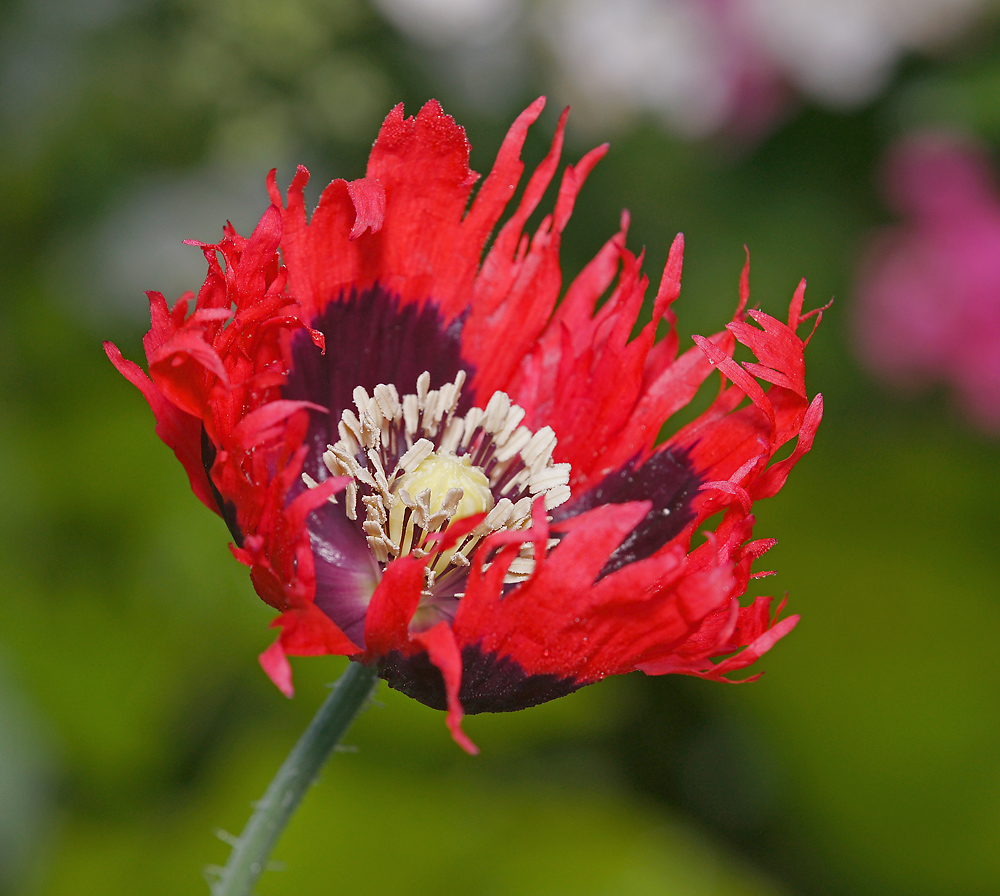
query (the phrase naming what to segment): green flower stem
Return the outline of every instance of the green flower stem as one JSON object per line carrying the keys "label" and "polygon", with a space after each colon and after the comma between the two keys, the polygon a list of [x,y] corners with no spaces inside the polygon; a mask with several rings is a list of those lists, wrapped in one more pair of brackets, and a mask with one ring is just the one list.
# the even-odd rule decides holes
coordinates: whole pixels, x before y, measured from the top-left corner
{"label": "green flower stem", "polygon": [[228,860],[211,889],[213,896],[249,896],[257,880],[265,868],[272,850],[301,800],[334,749],[378,685],[375,668],[351,662],[275,776],[239,837],[235,840]]}

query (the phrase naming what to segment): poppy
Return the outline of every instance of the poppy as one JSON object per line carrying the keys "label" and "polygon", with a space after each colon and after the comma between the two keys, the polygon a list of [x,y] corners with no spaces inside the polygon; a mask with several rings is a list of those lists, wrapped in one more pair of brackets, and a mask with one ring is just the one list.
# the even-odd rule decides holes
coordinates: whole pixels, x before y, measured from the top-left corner
{"label": "poppy", "polygon": [[[464,713],[517,710],[564,695],[606,676],[640,670],[650,674],[681,673],[719,680],[753,663],[794,627],[798,617],[779,619],[766,596],[740,606],[755,562],[773,542],[753,539],[753,501],[775,494],[811,443],[822,414],[821,397],[809,400],[805,389],[802,320],[804,281],[791,301],[787,324],[747,306],[749,287],[744,267],[737,313],[725,330],[680,352],[671,305],[679,294],[683,238],[674,241],[647,323],[633,335],[649,282],[626,242],[628,219],[561,295],[560,242],[579,190],[607,147],[598,147],[564,170],[553,208],[530,236],[524,228],[557,171],[567,116],[561,116],[550,152],[529,179],[513,212],[499,224],[523,174],[521,146],[545,102],[540,98],[516,119],[491,171],[475,193],[466,134],[433,100],[410,118],[397,106],[382,125],[363,179],[331,182],[308,220],[303,192],[310,174],[300,166],[285,196],[269,174],[271,204],[248,239],[227,225],[219,244],[199,244],[209,265],[205,284],[170,307],[160,293],[150,292],[152,326],[144,340],[149,376],[108,343],[110,361],[144,394],[156,417],[157,433],[181,460],[197,496],[224,519],[259,596],[277,610],[278,639],[260,657],[265,670],[283,693],[293,693],[288,655],[338,654],[374,666],[389,685],[447,714],[456,741],[474,751],[459,725]],[[706,411],[661,442],[662,424],[687,406],[714,369],[721,371],[721,388]],[[755,363],[733,360],[737,342],[753,351]]]}

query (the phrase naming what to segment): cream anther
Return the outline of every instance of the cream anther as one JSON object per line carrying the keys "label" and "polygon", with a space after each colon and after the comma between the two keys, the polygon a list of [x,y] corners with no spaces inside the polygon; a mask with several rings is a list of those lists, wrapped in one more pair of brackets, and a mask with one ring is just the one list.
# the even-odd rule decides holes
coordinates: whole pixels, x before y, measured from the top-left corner
{"label": "cream anther", "polygon": [[[324,453],[323,460],[331,475],[351,477],[342,499],[348,519],[359,522],[377,562],[385,564],[407,553],[428,558],[426,596],[459,599],[471,557],[482,539],[499,530],[525,530],[530,526],[533,503],[540,498],[548,512],[569,499],[570,465],[552,461],[557,439],[549,426],[533,431],[521,424],[527,413],[502,392],[494,392],[484,408],[472,408],[462,415],[456,415],[466,375],[461,370],[453,382],[432,390],[427,371],[417,379],[415,392],[401,395],[393,384],[378,384],[371,393],[359,386],[353,393],[355,409],[345,409],[338,426],[339,440]],[[453,547],[442,551],[431,536],[445,531],[453,521],[481,513],[485,519]],[[535,567],[534,544],[526,541],[504,580],[513,584],[529,576]],[[307,487],[319,484],[304,475]]]}

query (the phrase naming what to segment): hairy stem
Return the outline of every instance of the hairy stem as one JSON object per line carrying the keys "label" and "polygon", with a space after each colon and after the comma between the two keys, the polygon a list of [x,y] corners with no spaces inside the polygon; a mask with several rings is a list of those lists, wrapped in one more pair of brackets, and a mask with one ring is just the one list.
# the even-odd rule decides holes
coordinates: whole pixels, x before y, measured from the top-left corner
{"label": "hairy stem", "polygon": [[375,668],[351,662],[275,776],[240,835],[235,841],[227,863],[211,886],[213,896],[248,896],[266,866],[271,852],[301,800],[334,749],[374,691],[377,683]]}

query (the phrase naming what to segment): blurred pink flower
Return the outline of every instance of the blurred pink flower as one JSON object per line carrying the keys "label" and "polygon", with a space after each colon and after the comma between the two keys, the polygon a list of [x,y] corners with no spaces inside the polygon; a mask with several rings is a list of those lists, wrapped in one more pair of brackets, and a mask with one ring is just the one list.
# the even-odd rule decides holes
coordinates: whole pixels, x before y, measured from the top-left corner
{"label": "blurred pink flower", "polygon": [[1000,433],[1000,196],[992,169],[984,151],[968,140],[951,135],[926,133],[909,137],[892,152],[885,173],[885,188],[890,204],[906,221],[878,234],[862,266],[857,291],[856,338],[861,355],[869,368],[893,385],[915,392],[937,381],[950,385],[969,417],[985,429]]}

